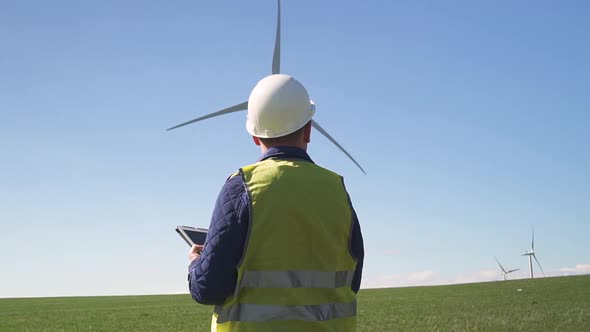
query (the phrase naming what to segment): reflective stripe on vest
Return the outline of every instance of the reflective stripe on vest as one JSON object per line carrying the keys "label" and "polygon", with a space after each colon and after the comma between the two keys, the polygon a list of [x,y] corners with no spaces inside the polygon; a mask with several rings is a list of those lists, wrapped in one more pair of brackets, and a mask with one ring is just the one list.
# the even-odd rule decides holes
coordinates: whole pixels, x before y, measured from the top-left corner
{"label": "reflective stripe on vest", "polygon": [[324,321],[340,318],[352,317],[356,315],[356,300],[349,303],[330,303],[318,305],[307,305],[299,306],[277,305],[243,304],[237,304],[225,309],[220,306],[216,306],[215,311],[218,315],[217,319],[217,323],[221,323],[229,321],[254,322],[260,322],[278,320]]}
{"label": "reflective stripe on vest", "polygon": [[[302,305],[296,306],[282,305],[236,304],[226,308],[217,305],[214,311],[218,314],[217,323],[222,323],[228,321],[257,322],[277,320],[288,320],[321,321],[356,316],[356,301],[348,303],[329,303],[318,305]],[[239,288],[331,288],[350,287],[354,276],[354,271],[323,272],[319,271],[244,271]]]}
{"label": "reflective stripe on vest", "polygon": [[289,271],[244,271],[240,284],[240,288],[330,288],[338,288],[351,285],[355,271],[322,272],[320,271],[297,271],[291,270]]}

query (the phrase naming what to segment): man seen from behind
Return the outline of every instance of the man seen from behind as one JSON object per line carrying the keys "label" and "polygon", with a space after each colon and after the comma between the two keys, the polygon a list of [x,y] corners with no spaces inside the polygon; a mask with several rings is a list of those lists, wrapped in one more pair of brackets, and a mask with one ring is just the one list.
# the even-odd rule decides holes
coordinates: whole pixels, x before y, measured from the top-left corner
{"label": "man seen from behind", "polygon": [[356,295],[360,286],[364,254],[363,241],[358,220],[341,176],[315,164],[306,151],[311,138],[311,121],[316,109],[305,88],[291,76],[278,74],[270,76],[259,82],[252,92],[248,104],[247,129],[256,145],[260,146],[262,155],[256,163],[241,168],[227,179],[218,197],[204,246],[193,246],[189,253],[189,289],[194,300],[202,304],[215,305],[211,331],[278,331],[282,332],[303,331],[356,331]]}

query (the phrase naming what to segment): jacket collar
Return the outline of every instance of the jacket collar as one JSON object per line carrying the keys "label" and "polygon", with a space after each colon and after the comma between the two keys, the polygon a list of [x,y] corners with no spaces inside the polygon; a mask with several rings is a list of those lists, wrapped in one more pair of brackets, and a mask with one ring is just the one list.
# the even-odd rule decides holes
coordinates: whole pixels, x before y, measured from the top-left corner
{"label": "jacket collar", "polygon": [[268,159],[272,158],[283,159],[302,159],[314,163],[306,151],[297,147],[289,146],[279,146],[277,147],[272,147],[267,150],[257,161],[259,162]]}

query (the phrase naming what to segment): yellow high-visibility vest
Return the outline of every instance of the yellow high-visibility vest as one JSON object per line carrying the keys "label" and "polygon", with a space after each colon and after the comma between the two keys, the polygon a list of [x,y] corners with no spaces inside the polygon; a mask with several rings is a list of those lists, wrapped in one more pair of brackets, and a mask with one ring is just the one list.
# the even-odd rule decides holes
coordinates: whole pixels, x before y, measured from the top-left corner
{"label": "yellow high-visibility vest", "polygon": [[215,308],[212,320],[212,331],[284,332],[305,331],[356,331],[356,295],[351,288],[356,262],[350,251],[352,220],[351,205],[341,176],[305,160],[278,160],[268,159],[240,169],[238,176],[242,176],[250,197],[251,213],[246,243],[239,267],[235,293],[222,305]]}

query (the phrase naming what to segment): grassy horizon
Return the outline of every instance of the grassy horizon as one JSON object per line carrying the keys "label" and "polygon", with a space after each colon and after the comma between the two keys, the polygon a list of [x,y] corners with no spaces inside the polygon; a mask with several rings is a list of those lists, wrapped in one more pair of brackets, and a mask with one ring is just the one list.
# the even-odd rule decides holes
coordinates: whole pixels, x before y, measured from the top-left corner
{"label": "grassy horizon", "polygon": [[[515,280],[453,285],[373,289],[363,289],[358,293],[358,331],[566,331],[590,331],[590,275],[578,276]],[[212,307],[199,305],[192,301],[189,295],[155,295],[0,299],[0,331],[209,331]]]}

